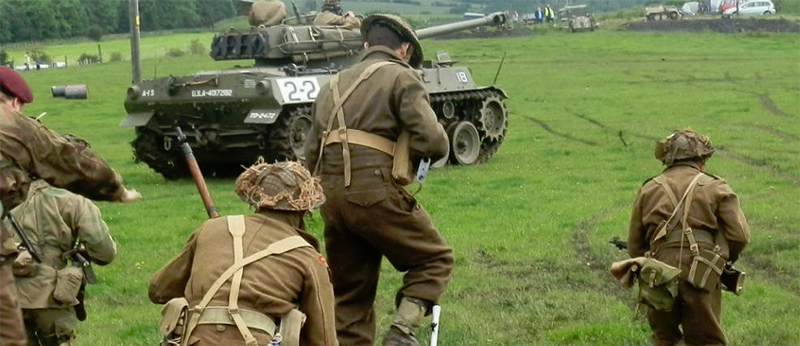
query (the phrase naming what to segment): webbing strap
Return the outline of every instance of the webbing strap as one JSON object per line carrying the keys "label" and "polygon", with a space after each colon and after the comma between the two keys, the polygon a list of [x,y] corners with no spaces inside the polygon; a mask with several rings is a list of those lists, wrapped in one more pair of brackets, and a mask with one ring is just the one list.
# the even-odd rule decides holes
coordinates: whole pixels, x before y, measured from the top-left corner
{"label": "webbing strap", "polygon": [[[257,342],[248,328],[239,311],[238,304],[238,298],[243,272],[243,268],[239,268],[233,275],[229,297],[228,311],[236,326],[245,340],[246,346],[257,346]],[[227,216],[228,230],[233,237],[234,265],[240,263],[243,259],[243,249],[242,238],[245,232],[245,224],[243,215]]]}
{"label": "webbing strap", "polygon": [[[391,156],[394,156],[396,144],[393,142],[381,136],[367,132],[354,129],[347,129],[347,139],[349,144],[359,145],[375,149],[383,152]],[[337,133],[329,133],[325,141],[325,145],[342,142]]]}
{"label": "webbing strap", "polygon": [[345,186],[349,186],[351,179],[351,163],[347,128],[345,123],[343,110],[342,108],[344,103],[358,86],[380,68],[388,65],[395,64],[395,62],[389,61],[381,61],[368,66],[361,74],[357,80],[340,96],[338,88],[339,75],[334,75],[331,79],[329,84],[333,95],[334,107],[331,112],[326,130],[321,141],[318,159],[315,168],[315,175],[318,175],[321,161],[326,144],[326,140],[331,132],[335,117],[339,123],[337,131],[339,142],[342,143]]}
{"label": "webbing strap", "polygon": [[281,254],[300,247],[311,247],[311,245],[300,236],[291,236],[269,245],[267,248],[245,258],[238,262],[234,261],[234,263],[224,272],[220,276],[212,285],[206,293],[200,303],[191,309],[191,315],[183,341],[188,341],[194,328],[197,326],[200,316],[215,294],[221,287],[233,274],[247,265],[269,256],[277,254]]}
{"label": "webbing strap", "polygon": [[677,209],[678,201],[675,195],[669,187],[666,181],[666,179],[664,175],[660,175],[656,177],[652,180],[655,182],[662,187],[663,187],[666,193],[672,204]]}
{"label": "webbing strap", "polygon": [[[656,234],[652,239],[651,244],[655,243],[659,239],[666,236],[675,226],[675,224],[681,219],[674,218],[683,207],[685,209],[684,216],[688,215],[688,209],[685,202],[689,194],[693,192],[694,188],[699,180],[703,173],[700,173],[694,177],[694,178],[673,211],[673,212],[662,227]],[[668,187],[661,185],[666,189]],[[685,226],[685,220],[683,220],[684,224]]]}

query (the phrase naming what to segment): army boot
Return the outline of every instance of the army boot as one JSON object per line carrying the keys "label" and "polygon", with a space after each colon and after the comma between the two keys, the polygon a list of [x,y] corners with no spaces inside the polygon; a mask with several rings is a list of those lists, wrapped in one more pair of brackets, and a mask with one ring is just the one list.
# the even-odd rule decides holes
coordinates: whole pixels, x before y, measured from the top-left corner
{"label": "army boot", "polygon": [[384,338],[383,343],[384,346],[420,346],[415,337],[415,334],[427,309],[425,303],[421,300],[414,298],[403,297],[401,300],[391,326]]}

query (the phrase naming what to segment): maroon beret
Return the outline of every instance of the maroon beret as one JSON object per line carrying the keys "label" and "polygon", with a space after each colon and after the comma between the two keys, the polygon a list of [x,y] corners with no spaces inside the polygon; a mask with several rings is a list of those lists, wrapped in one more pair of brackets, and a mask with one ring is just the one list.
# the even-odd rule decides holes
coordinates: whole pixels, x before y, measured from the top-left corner
{"label": "maroon beret", "polygon": [[22,103],[29,103],[33,101],[33,95],[25,80],[15,71],[6,67],[0,67],[0,90],[9,95],[10,96],[20,99]]}

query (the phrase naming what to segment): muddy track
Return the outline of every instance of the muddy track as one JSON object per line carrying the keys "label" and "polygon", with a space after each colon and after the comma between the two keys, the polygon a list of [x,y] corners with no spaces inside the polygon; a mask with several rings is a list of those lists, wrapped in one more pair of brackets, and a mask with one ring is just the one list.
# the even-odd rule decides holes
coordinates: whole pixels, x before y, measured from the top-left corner
{"label": "muddy track", "polygon": [[756,94],[760,100],[762,108],[770,114],[775,116],[790,117],[792,116],[784,112],[777,108],[775,104],[767,94]]}
{"label": "muddy track", "polygon": [[[639,305],[636,301],[631,299],[629,290],[620,285],[620,284],[608,270],[611,263],[606,263],[592,252],[588,235],[596,228],[599,222],[627,208],[629,206],[618,206],[616,207],[608,208],[579,223],[571,231],[574,247],[581,264],[585,264],[593,273],[603,281],[603,285],[600,289],[606,294],[614,297],[625,304],[633,311]],[[609,251],[618,251],[613,245],[609,244]]]}
{"label": "muddy track", "polygon": [[796,22],[785,19],[765,19],[747,18],[721,19],[694,19],[644,22],[634,22],[626,24],[625,29],[631,31],[656,31],[663,32],[686,31],[694,32],[711,31],[723,33],[771,32],[786,32],[795,33],[800,32],[800,26]]}
{"label": "muddy track", "polygon": [[761,130],[781,139],[789,141],[800,141],[800,137],[796,135],[772,128],[768,126],[762,125],[752,125],[751,127]]}
{"label": "muddy track", "polygon": [[587,145],[594,146],[599,146],[599,144],[595,142],[571,136],[572,135],[557,132],[544,122],[529,116],[521,115],[525,118],[539,125],[546,131],[554,135],[573,141],[579,142]]}

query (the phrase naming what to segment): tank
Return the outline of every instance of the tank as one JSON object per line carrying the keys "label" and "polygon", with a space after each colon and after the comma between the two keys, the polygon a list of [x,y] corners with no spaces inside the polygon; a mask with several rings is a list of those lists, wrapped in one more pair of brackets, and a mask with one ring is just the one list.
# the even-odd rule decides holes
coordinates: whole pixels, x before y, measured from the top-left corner
{"label": "tank", "polygon": [[[135,138],[131,143],[136,161],[144,163],[170,180],[189,176],[177,136],[176,125],[181,127],[203,172],[209,176],[235,174],[261,157],[270,162],[286,160],[303,160],[304,139],[312,124],[311,107],[321,87],[325,85],[331,76],[358,61],[364,44],[359,31],[312,25],[313,16],[297,16],[278,25],[231,31],[215,36],[212,42],[210,55],[215,60],[254,60],[254,66],[145,80],[129,87],[124,105],[127,115],[120,126],[135,129]],[[446,52],[440,51],[430,60],[425,60],[419,72],[430,95],[432,108],[447,132],[451,150],[447,159],[437,162],[436,166],[447,164],[470,165],[487,161],[497,152],[506,135],[508,123],[505,92],[497,86],[480,86],[475,83],[468,67],[456,65]],[[416,30],[420,39],[428,38],[483,26],[507,25],[507,14],[500,12],[480,18]]]}

